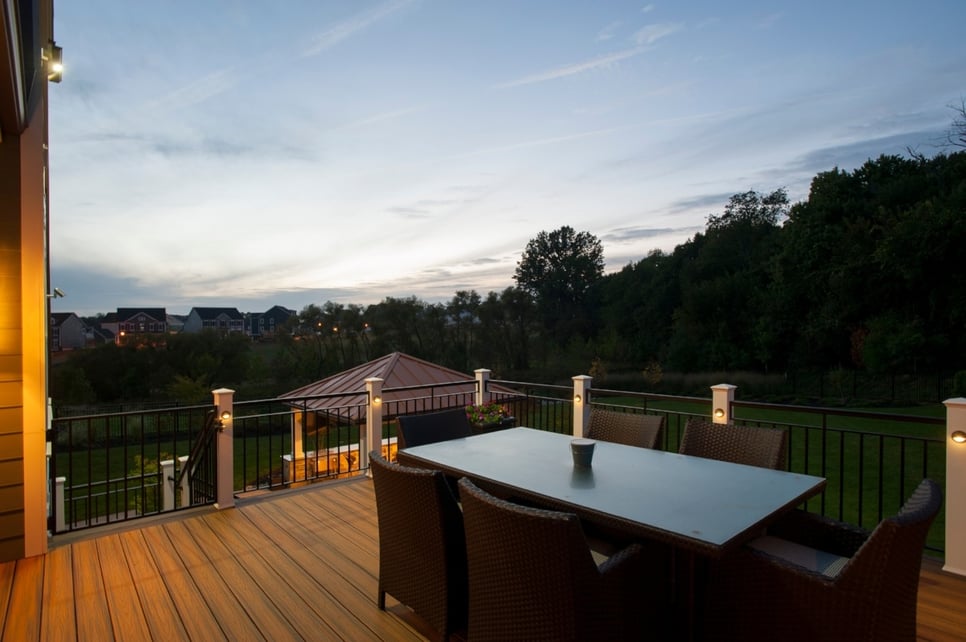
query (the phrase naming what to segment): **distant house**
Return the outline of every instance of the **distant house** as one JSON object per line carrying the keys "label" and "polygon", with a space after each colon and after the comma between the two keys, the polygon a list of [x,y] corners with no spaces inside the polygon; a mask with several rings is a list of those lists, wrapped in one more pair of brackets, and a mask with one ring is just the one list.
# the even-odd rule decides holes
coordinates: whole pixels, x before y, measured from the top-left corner
{"label": "distant house", "polygon": [[48,338],[51,351],[58,351],[85,348],[91,333],[86,324],[74,313],[51,313],[49,319],[50,326],[48,332]]}
{"label": "distant house", "polygon": [[235,308],[203,307],[197,307],[191,309],[184,323],[183,331],[187,333],[196,333],[209,329],[227,333],[243,333],[245,329],[244,316]]}
{"label": "distant house", "polygon": [[248,326],[246,330],[253,339],[269,339],[273,338],[281,327],[291,318],[296,315],[295,311],[286,308],[282,306],[277,305],[262,313],[253,313],[248,315]]}
{"label": "distant house", "polygon": [[116,336],[118,332],[118,321],[117,312],[108,312],[99,320],[99,327],[105,332],[110,333],[111,338],[112,337]]}
{"label": "distant house", "polygon": [[186,316],[184,315],[167,314],[167,318],[168,332],[174,334],[178,333],[183,331],[186,318]]}
{"label": "distant house", "polygon": [[149,340],[151,335],[163,334],[167,332],[167,315],[164,308],[117,308],[117,321],[116,340],[118,344],[141,343]]}

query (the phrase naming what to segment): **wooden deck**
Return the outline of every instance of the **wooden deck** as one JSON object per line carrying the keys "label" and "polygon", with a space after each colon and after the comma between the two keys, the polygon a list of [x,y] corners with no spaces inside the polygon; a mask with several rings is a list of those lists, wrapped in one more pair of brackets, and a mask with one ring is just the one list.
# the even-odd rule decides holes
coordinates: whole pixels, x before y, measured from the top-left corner
{"label": "wooden deck", "polygon": [[[375,603],[378,567],[377,524],[371,481],[360,479],[326,483],[239,500],[236,510],[198,509],[148,521],[130,522],[110,530],[98,529],[56,539],[48,555],[0,565],[0,629],[3,641],[58,640],[156,640],[166,642],[174,640],[425,640],[437,637],[399,604],[389,600],[389,612],[380,612]],[[966,640],[966,578],[944,574],[935,562],[925,562],[919,593],[919,640]]]}

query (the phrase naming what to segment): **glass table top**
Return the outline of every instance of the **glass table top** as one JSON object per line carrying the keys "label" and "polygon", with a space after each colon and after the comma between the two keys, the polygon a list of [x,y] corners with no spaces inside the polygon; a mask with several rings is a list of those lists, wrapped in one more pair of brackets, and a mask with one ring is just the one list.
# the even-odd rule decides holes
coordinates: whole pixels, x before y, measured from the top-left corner
{"label": "glass table top", "polygon": [[449,474],[490,482],[508,491],[575,511],[583,517],[620,520],[634,534],[655,537],[715,554],[748,540],[773,519],[824,489],[824,478],[597,441],[591,469],[574,468],[570,447],[572,436],[525,428],[515,428],[415,447],[398,452],[401,463],[442,469]]}

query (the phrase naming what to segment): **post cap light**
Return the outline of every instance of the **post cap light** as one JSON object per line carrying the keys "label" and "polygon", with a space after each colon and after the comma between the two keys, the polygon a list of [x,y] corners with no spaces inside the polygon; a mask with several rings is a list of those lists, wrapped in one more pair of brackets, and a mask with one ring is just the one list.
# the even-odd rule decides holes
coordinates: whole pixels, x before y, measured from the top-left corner
{"label": "post cap light", "polygon": [[962,431],[954,431],[951,435],[952,441],[958,444],[966,443],[966,432]]}

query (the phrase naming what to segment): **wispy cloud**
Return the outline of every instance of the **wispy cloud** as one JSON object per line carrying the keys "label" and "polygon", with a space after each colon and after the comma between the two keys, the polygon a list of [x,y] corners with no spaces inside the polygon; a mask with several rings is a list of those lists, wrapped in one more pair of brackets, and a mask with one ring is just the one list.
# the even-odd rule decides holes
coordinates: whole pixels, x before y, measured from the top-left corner
{"label": "wispy cloud", "polygon": [[363,127],[380,122],[392,120],[414,112],[418,111],[418,108],[406,108],[377,114],[365,118],[350,122],[337,127],[332,131],[338,131]]}
{"label": "wispy cloud", "polygon": [[604,27],[598,32],[596,40],[599,41],[604,41],[609,40],[615,37],[615,33],[623,23],[620,21],[615,21]]}
{"label": "wispy cloud", "polygon": [[443,160],[448,160],[473,156],[489,153],[511,151],[521,149],[560,143],[614,132],[622,128],[607,128],[605,129],[594,130],[563,136],[553,137],[520,142],[497,147],[485,148],[452,156]]}
{"label": "wispy cloud", "polygon": [[320,53],[363,31],[378,22],[413,4],[419,0],[391,0],[380,5],[369,11],[360,13],[340,23],[320,34],[308,48],[303,52],[303,56],[312,56]]}
{"label": "wispy cloud", "polygon": [[497,85],[495,88],[501,89],[533,84],[557,79],[578,74],[595,69],[608,67],[620,61],[636,56],[647,49],[643,47],[634,48],[595,58],[591,60],[564,66]]}
{"label": "wispy cloud", "polygon": [[176,89],[148,104],[149,109],[161,111],[168,111],[175,110],[203,102],[234,87],[238,80],[237,75],[231,67],[213,72],[186,85]]}
{"label": "wispy cloud", "polygon": [[682,29],[684,25],[681,23],[660,23],[646,26],[635,33],[634,40],[639,46],[650,45],[657,41]]}

